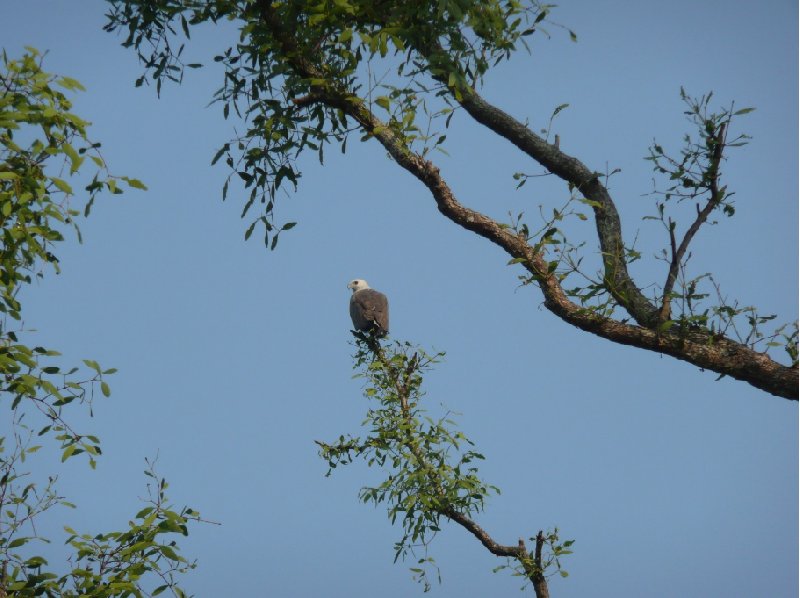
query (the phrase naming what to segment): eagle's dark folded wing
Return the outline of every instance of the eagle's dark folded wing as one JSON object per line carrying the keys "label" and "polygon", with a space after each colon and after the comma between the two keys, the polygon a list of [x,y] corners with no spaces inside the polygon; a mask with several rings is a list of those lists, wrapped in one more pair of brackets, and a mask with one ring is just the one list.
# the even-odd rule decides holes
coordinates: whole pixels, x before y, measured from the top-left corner
{"label": "eagle's dark folded wing", "polygon": [[389,332],[389,317],[388,300],[385,295],[370,288],[357,291],[352,295],[350,303],[350,313],[355,329],[362,331],[368,331],[373,330],[382,336]]}

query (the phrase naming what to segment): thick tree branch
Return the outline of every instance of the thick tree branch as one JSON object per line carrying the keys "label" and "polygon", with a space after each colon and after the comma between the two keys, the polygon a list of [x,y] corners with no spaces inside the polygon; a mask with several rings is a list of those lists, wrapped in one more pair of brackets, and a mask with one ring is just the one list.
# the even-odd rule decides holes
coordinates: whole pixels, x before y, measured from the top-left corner
{"label": "thick tree branch", "polygon": [[619,215],[614,202],[604,185],[599,180],[599,173],[589,170],[583,163],[567,154],[554,145],[547,142],[505,112],[487,102],[472,89],[462,95],[461,105],[474,119],[508,140],[547,169],[575,187],[589,200],[593,202],[596,226],[605,271],[604,284],[615,300],[629,312],[636,322],[644,326],[653,326],[657,320],[657,310],[635,284],[628,273]]}
{"label": "thick tree branch", "polygon": [[461,205],[434,165],[420,156],[409,151],[391,130],[375,119],[366,108],[352,101],[337,104],[381,142],[398,164],[410,172],[427,186],[434,197],[441,213],[457,224],[497,244],[515,258],[524,258],[524,265],[538,281],[545,297],[545,307],[568,323],[613,341],[667,354],[698,366],[745,381],[772,394],[798,400],[798,369],[780,365],[767,356],[724,337],[710,338],[708,333],[700,331],[660,331],[627,324],[600,316],[570,301],[564,292],[556,275],[548,272],[547,262],[526,241],[481,213]]}
{"label": "thick tree branch", "polygon": [[280,44],[290,65],[303,77],[325,82],[315,86],[312,91],[324,104],[341,110],[380,142],[395,162],[421,181],[431,193],[441,213],[456,224],[496,244],[514,258],[519,258],[538,283],[544,295],[546,308],[569,324],[615,342],[669,355],[703,368],[744,381],[771,394],[794,400],[798,400],[798,368],[781,365],[766,355],[722,336],[711,336],[708,331],[676,328],[659,330],[659,310],[645,298],[629,277],[625,260],[619,216],[612,200],[596,174],[579,161],[549,144],[504,112],[490,105],[472,91],[463,96],[462,104],[473,117],[512,142],[551,171],[581,190],[587,198],[598,203],[595,211],[609,290],[641,326],[632,325],[601,316],[569,300],[555,274],[549,271],[547,262],[527,241],[483,214],[460,204],[433,163],[410,150],[403,139],[384,123],[375,117],[360,98],[341,88],[300,51],[290,33],[284,31],[269,2],[264,0],[260,4],[262,19]]}
{"label": "thick tree branch", "polygon": [[477,539],[488,551],[497,556],[503,557],[520,558],[525,558],[528,554],[524,542],[516,546],[508,546],[497,543],[487,532],[471,519],[461,513],[456,511],[451,508],[443,509],[443,514],[460,525]]}
{"label": "thick tree branch", "polygon": [[592,171],[577,159],[560,150],[558,142],[551,144],[504,111],[494,106],[481,97],[473,87],[466,84],[463,69],[452,62],[437,41],[418,49],[431,65],[432,76],[441,83],[448,84],[450,72],[460,73],[462,82],[453,91],[452,95],[472,118],[507,140],[548,170],[580,191],[592,204],[604,268],[604,283],[611,296],[641,325],[651,327],[658,325],[658,310],[642,293],[633,281],[628,271],[620,219],[616,206],[607,189],[599,180],[600,173]]}
{"label": "thick tree branch", "polygon": [[524,265],[538,281],[545,297],[545,306],[568,323],[613,341],[667,354],[698,366],[748,382],[756,387],[776,395],[798,400],[798,369],[779,365],[767,356],[724,337],[710,338],[708,333],[700,331],[661,331],[622,323],[596,314],[570,301],[564,292],[556,275],[549,273],[546,261],[524,240],[481,213],[461,205],[434,165],[430,162],[408,150],[387,127],[377,124],[376,119],[362,106],[349,102],[341,107],[381,142],[398,164],[410,172],[426,185],[434,197],[441,213],[457,224],[497,244],[515,258],[524,258]]}
{"label": "thick tree branch", "polygon": [[[545,538],[543,533],[540,529],[535,539],[534,565],[536,570],[533,581],[534,586],[538,598],[549,598],[549,594],[544,575],[544,571],[542,557],[542,550],[545,543]],[[540,595],[540,590],[537,588],[537,584],[543,586]],[[520,546],[524,548],[524,544],[520,538]]]}
{"label": "thick tree branch", "polygon": [[298,107],[306,107],[318,102],[322,99],[315,94],[308,94],[301,97],[291,98],[291,102]]}

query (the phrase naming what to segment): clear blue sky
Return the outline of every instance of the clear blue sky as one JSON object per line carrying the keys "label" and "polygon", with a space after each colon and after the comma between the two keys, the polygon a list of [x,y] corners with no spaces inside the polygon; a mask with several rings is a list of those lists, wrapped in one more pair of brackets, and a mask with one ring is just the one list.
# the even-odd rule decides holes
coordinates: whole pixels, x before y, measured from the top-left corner
{"label": "clear blue sky", "polygon": [[[121,527],[138,509],[144,458],[159,453],[159,471],[169,479],[174,503],[188,503],[223,526],[200,526],[181,545],[200,565],[184,584],[198,596],[413,596],[419,593],[405,565],[392,565],[394,539],[400,537],[383,512],[358,503],[357,490],[378,475],[357,464],[326,478],[313,441],[357,431],[367,405],[351,372],[347,281],[360,276],[390,296],[394,336],[447,351],[447,360],[427,380],[429,403],[462,412],[461,426],[487,458],[481,475],[502,490],[478,521],[504,544],[556,525],[577,543],[564,564],[571,577],[552,581],[553,596],[795,597],[798,590],[798,405],[665,357],[613,344],[570,328],[543,309],[537,289],[517,286],[518,267],[506,267],[507,255],[441,218],[426,190],[388,160],[376,143],[351,144],[347,157],[331,151],[324,169],[310,156],[298,192],[279,205],[279,218],[300,222],[270,254],[256,239],[244,243],[240,198],[219,201],[226,168],[208,166],[213,153],[233,132],[216,106],[206,107],[221,78],[214,67],[189,73],[182,87],[133,88],[140,71],[134,55],[103,30],[104,2],[3,1],[0,43],[14,57],[28,44],[49,51],[45,69],[75,77],[89,89],[76,98],[76,112],[88,119],[113,172],[144,179],[150,190],[102,199],[83,228],[84,244],[70,240],[61,251],[63,274],[49,276],[25,294],[27,326],[37,329],[36,342],[61,349],[66,363],[89,357],[120,370],[111,380],[113,396],[98,402],[88,427],[102,437],[105,453],[95,472],[77,463],[64,468],[59,489],[80,508],[56,513],[40,531],[58,540],[62,523],[93,532]],[[727,295],[791,322],[797,317],[798,125],[797,3],[787,0],[753,4],[716,1],[580,1],[557,7],[553,16],[580,36],[577,45],[558,29],[488,78],[486,97],[540,129],[556,105],[570,103],[556,122],[562,146],[596,170],[622,168],[611,182],[629,241],[638,233],[645,258],[633,271],[642,281],[663,280],[664,265],[650,257],[664,243],[663,231],[640,217],[652,211],[651,172],[643,157],[653,138],[674,149],[687,129],[678,92],[682,84],[692,95],[714,90],[717,103],[758,108],[738,123],[753,143],[729,156],[724,179],[737,194],[737,216],[699,233],[691,265],[697,275],[712,270]],[[456,118],[449,155],[436,158],[461,200],[502,220],[510,209],[534,215],[564,200],[564,187],[528,185],[515,193],[511,173],[532,168],[511,146]],[[444,597],[517,595],[518,579],[490,570],[500,564],[460,528],[447,526],[431,546],[444,580],[430,595]],[[230,25],[196,31],[187,56],[203,62],[236,39]],[[44,455],[35,467],[58,468],[57,460]]]}

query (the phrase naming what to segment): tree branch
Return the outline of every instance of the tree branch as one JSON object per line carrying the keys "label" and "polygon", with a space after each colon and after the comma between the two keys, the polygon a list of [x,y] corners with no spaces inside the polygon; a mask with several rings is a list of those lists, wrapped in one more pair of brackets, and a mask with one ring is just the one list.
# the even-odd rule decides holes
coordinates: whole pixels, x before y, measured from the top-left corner
{"label": "tree branch", "polygon": [[305,107],[321,101],[321,97],[319,95],[311,93],[300,97],[289,99],[293,104],[298,107]]}
{"label": "tree branch", "polygon": [[719,189],[719,173],[723,150],[725,143],[726,123],[723,122],[720,126],[714,142],[714,149],[711,162],[708,170],[710,181],[709,188],[710,196],[704,208],[698,211],[696,218],[685,234],[679,247],[675,250],[675,241],[674,230],[670,226],[670,234],[672,250],[672,256],[669,270],[662,294],[662,302],[660,312],[660,318],[662,322],[670,319],[671,313],[671,296],[681,263],[691,241],[712,212],[721,202],[725,196],[725,188]]}
{"label": "tree branch", "polygon": [[508,140],[547,169],[579,190],[592,204],[604,268],[604,283],[610,294],[642,326],[653,326],[656,322],[657,310],[635,284],[628,273],[619,215],[614,202],[604,185],[599,180],[599,173],[589,170],[583,163],[550,144],[506,113],[488,103],[474,91],[470,91],[462,96],[461,104],[474,119]]}
{"label": "tree branch", "polygon": [[403,140],[385,123],[375,117],[361,98],[340,87],[300,51],[290,33],[284,31],[268,0],[262,0],[260,4],[262,19],[283,48],[288,62],[300,76],[322,82],[312,89],[326,105],[341,110],[381,143],[395,162],[421,181],[431,193],[440,212],[451,221],[501,247],[513,258],[519,258],[538,283],[544,295],[546,308],[569,324],[615,342],[669,355],[703,368],[744,381],[766,392],[792,400],[798,400],[798,368],[781,365],[766,355],[722,336],[713,336],[707,331],[672,327],[667,330],[659,330],[659,310],[645,298],[629,277],[625,260],[619,216],[613,201],[595,173],[588,170],[585,165],[546,142],[504,112],[488,104],[473,90],[463,96],[462,105],[477,120],[512,142],[551,171],[581,190],[587,198],[599,204],[594,209],[606,272],[605,281],[615,299],[628,310],[640,326],[625,323],[601,316],[568,300],[556,274],[550,271],[546,260],[527,241],[483,214],[460,204],[435,165],[422,156],[411,151]]}
{"label": "tree branch", "polygon": [[441,213],[454,222],[500,246],[515,258],[524,258],[523,264],[537,280],[545,297],[545,307],[570,324],[616,342],[670,355],[698,366],[748,382],[754,386],[773,394],[794,400],[798,400],[798,370],[775,362],[767,356],[724,337],[710,338],[707,332],[678,330],[661,331],[627,324],[603,317],[570,301],[564,292],[556,275],[548,271],[547,262],[526,241],[481,213],[460,204],[433,164],[407,149],[390,130],[355,101],[337,103],[341,108],[375,136],[389,152],[396,162],[425,184],[432,194]]}
{"label": "tree branch", "polygon": [[[537,535],[535,541],[534,564],[537,572],[534,577],[533,582],[536,592],[537,598],[549,598],[549,594],[544,575],[544,569],[542,563],[542,549],[545,542],[545,538],[543,532],[540,530]],[[537,589],[537,584],[543,584],[543,593],[539,594],[541,590]],[[524,546],[521,539],[520,540],[520,545]]]}
{"label": "tree branch", "polygon": [[[473,119],[507,140],[548,170],[581,192],[592,204],[604,268],[604,284],[611,295],[640,325],[650,327],[658,324],[658,310],[642,293],[628,273],[620,219],[616,206],[607,189],[599,180],[600,173],[592,171],[577,159],[560,150],[558,142],[551,144],[504,111],[494,106],[481,97],[473,87],[461,82],[456,89],[450,86],[452,96]],[[436,74],[440,69],[431,69],[432,77],[447,86],[450,72],[460,73],[462,81],[467,81],[462,68],[451,60],[437,41],[417,49],[430,64],[442,64],[444,74]]]}
{"label": "tree branch", "polygon": [[539,531],[536,538],[535,558],[531,559],[524,541],[520,539],[517,546],[505,546],[494,541],[488,533],[470,518],[452,509],[446,509],[442,513],[461,526],[479,540],[484,547],[496,556],[514,558],[520,562],[533,585],[537,598],[549,598],[549,591],[542,567],[542,549],[544,542],[543,532]]}
{"label": "tree branch", "polygon": [[517,546],[507,546],[497,543],[489,534],[467,515],[457,510],[448,502],[441,478],[430,464],[425,454],[420,448],[412,430],[416,428],[412,415],[409,397],[410,379],[419,365],[419,357],[417,353],[411,356],[405,369],[399,371],[387,361],[382,351],[371,348],[376,360],[380,361],[385,368],[392,373],[392,383],[399,401],[401,415],[406,424],[404,427],[405,445],[414,457],[419,468],[428,477],[434,493],[438,498],[437,503],[433,503],[431,508],[437,513],[446,517],[460,525],[474,536],[490,552],[496,556],[513,558],[518,561],[533,585],[537,598],[549,598],[549,592],[542,568],[540,537],[545,538],[540,530],[537,536],[537,557],[532,559],[526,548],[524,541],[520,539]]}

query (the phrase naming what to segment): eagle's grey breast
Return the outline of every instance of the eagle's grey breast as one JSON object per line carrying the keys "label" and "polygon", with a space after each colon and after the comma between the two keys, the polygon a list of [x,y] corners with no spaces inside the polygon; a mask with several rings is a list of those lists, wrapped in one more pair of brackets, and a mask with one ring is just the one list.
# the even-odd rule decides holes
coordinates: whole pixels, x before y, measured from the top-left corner
{"label": "eagle's grey breast", "polygon": [[356,279],[347,286],[353,290],[350,302],[350,313],[354,328],[359,331],[366,332],[372,332],[379,336],[385,336],[389,331],[389,315],[388,300],[385,295],[369,287],[365,280]]}

